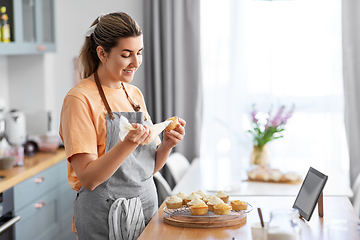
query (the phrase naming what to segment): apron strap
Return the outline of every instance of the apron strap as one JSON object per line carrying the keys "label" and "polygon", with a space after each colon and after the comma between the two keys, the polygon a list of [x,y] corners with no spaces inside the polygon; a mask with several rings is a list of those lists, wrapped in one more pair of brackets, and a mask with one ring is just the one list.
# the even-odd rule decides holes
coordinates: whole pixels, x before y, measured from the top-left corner
{"label": "apron strap", "polygon": [[114,117],[111,109],[106,98],[101,85],[97,74],[97,69],[94,73],[95,82],[97,86],[98,90],[102,100],[109,115],[111,119],[115,119],[115,117]]}
{"label": "apron strap", "polygon": [[136,104],[129,96],[123,83],[121,82],[122,87],[125,93],[128,100],[132,106],[135,112],[137,112],[141,109],[140,105]]}

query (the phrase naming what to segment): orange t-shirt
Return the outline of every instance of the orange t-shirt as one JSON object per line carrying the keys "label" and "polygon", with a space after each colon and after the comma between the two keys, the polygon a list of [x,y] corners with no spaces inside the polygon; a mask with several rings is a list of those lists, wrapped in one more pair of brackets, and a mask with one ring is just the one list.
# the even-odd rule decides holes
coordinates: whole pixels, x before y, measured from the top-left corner
{"label": "orange t-shirt", "polygon": [[[96,155],[100,157],[105,153],[106,141],[106,121],[105,117],[107,112],[94,81],[86,79],[82,79],[78,84],[67,93],[64,100],[61,113],[60,128],[59,132],[65,147],[66,155],[68,159],[75,154],[82,153],[87,153]],[[102,86],[107,100],[113,112],[134,112],[132,106],[128,100],[123,89],[115,89],[109,88]],[[144,98],[140,90],[135,86],[128,84],[124,84],[129,95],[135,103],[139,104],[146,118],[150,121],[150,117],[146,109]],[[68,180],[72,189],[79,191],[82,185],[77,177],[71,164],[68,161]]]}

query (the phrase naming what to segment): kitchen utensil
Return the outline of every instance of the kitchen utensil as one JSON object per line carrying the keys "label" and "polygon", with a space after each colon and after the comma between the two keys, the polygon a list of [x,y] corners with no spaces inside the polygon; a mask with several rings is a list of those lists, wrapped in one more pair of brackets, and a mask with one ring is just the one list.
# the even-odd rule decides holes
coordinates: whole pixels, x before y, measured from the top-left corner
{"label": "kitchen utensil", "polygon": [[259,217],[260,219],[261,225],[263,229],[264,227],[264,223],[262,214],[261,209],[262,208],[257,208]]}

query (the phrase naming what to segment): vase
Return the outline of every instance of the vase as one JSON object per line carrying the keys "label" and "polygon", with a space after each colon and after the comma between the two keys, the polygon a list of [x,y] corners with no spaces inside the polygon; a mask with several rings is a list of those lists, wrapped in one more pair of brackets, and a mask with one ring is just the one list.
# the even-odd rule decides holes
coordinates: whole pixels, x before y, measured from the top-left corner
{"label": "vase", "polygon": [[269,156],[268,154],[266,145],[260,147],[259,146],[255,146],[253,147],[253,151],[251,155],[251,159],[250,161],[251,165],[265,166],[269,166]]}

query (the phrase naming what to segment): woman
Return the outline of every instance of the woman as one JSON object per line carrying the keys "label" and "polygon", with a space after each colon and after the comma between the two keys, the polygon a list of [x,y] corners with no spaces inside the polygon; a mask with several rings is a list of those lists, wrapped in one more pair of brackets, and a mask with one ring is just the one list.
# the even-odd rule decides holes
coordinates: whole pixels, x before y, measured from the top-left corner
{"label": "woman", "polygon": [[[147,144],[152,135],[148,126],[152,124],[142,95],[139,89],[129,84],[142,62],[143,39],[141,30],[135,21],[128,15],[124,13],[111,13],[102,16],[95,20],[89,30],[79,57],[82,68],[82,79],[65,97],[61,114],[60,132],[65,148],[68,161],[68,179],[72,188],[77,191],[77,196],[74,202],[74,220],[77,233],[79,239],[109,239],[109,233],[113,232],[113,227],[108,219],[117,200],[140,202],[141,213],[136,217],[141,223],[143,215],[145,225],[149,222],[157,210],[157,197],[156,190],[153,180],[153,174],[162,168],[173,147],[177,145],[183,138],[185,134],[185,120],[179,119],[179,124],[174,130],[164,131],[162,143],[159,138]],[[126,117],[135,129],[129,132],[123,141],[119,141],[119,122],[120,116]],[[126,208],[120,211],[128,211]]]}

